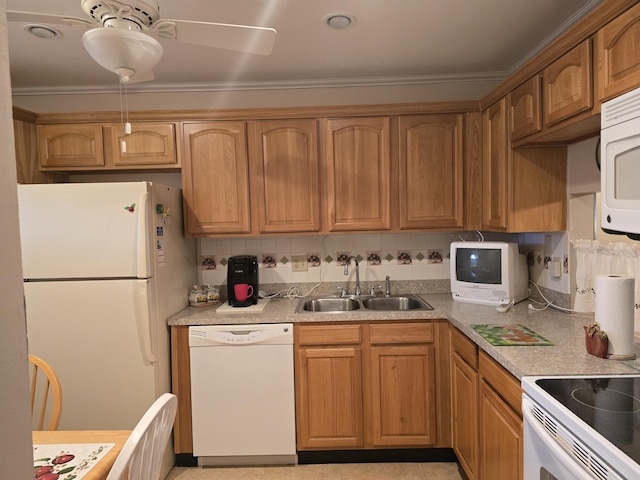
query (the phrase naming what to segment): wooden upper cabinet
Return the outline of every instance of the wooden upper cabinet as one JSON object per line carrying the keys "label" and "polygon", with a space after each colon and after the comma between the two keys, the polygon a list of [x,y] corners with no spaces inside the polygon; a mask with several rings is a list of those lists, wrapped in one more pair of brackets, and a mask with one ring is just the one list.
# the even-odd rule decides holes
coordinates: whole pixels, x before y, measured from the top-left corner
{"label": "wooden upper cabinet", "polygon": [[508,187],[509,191],[508,232],[537,232],[560,231],[566,230],[567,193],[567,147],[552,147],[522,148],[513,149],[510,154]]}
{"label": "wooden upper cabinet", "polygon": [[176,136],[175,123],[153,123],[133,122],[131,126],[131,134],[125,134],[122,123],[105,125],[106,133],[110,140],[109,144],[114,166],[120,167],[131,166],[164,165],[168,167],[177,167],[178,162],[176,151]]}
{"label": "wooden upper cabinet", "polygon": [[19,184],[48,183],[52,183],[68,181],[68,175],[61,173],[53,173],[41,171],[38,159],[36,126],[37,114],[17,107],[13,107],[13,124],[15,145],[16,165],[17,180]]}
{"label": "wooden upper cabinet", "polygon": [[463,194],[463,116],[451,114],[437,115],[401,116],[399,120],[399,173],[400,229],[435,228],[460,228],[464,225]]}
{"label": "wooden upper cabinet", "polygon": [[293,232],[312,232],[320,230],[320,209],[319,162],[317,124],[315,119],[303,119],[299,120],[271,120],[257,121],[249,123],[250,141],[249,147],[251,204],[255,228],[262,233]]}
{"label": "wooden upper cabinet", "polygon": [[483,111],[483,229],[498,231],[521,232],[558,231],[566,229],[566,147],[511,148],[507,128],[506,97]]}
{"label": "wooden upper cabinet", "polygon": [[63,167],[101,167],[105,165],[105,160],[103,146],[103,134],[102,125],[96,124],[54,124],[50,125],[37,125],[38,147],[38,154],[41,168],[45,170],[50,168],[54,169]]}
{"label": "wooden upper cabinet", "polygon": [[640,86],[640,39],[640,4],[637,4],[622,14],[599,30],[596,37],[596,46],[598,62],[598,98],[600,102],[610,99]]}
{"label": "wooden upper cabinet", "polygon": [[183,124],[183,140],[184,162],[182,175],[186,233],[190,236],[197,236],[236,233],[250,233],[250,225],[248,164],[245,122],[230,122],[187,123]]}
{"label": "wooden upper cabinet", "polygon": [[325,176],[326,228],[330,231],[391,230],[390,204],[391,200],[391,188],[390,123],[389,117],[363,117],[356,118],[325,119],[322,124],[323,136],[323,172]]}
{"label": "wooden upper cabinet", "polygon": [[537,132],[541,131],[542,127],[541,98],[541,75],[536,75],[518,87],[509,94],[509,111],[511,139],[516,140]]}
{"label": "wooden upper cabinet", "polygon": [[508,193],[507,176],[508,160],[510,151],[507,127],[507,120],[506,97],[491,106],[483,112],[483,228],[491,230],[507,230]]}
{"label": "wooden upper cabinet", "polygon": [[593,89],[592,46],[591,39],[587,39],[546,68],[543,72],[544,125],[552,125],[584,111],[589,110],[593,107]]}
{"label": "wooden upper cabinet", "polygon": [[173,122],[133,122],[131,134],[124,135],[124,127],[121,123],[101,124],[44,124],[37,127],[39,163],[42,170],[63,171],[86,171],[179,168],[176,140],[176,128]]}

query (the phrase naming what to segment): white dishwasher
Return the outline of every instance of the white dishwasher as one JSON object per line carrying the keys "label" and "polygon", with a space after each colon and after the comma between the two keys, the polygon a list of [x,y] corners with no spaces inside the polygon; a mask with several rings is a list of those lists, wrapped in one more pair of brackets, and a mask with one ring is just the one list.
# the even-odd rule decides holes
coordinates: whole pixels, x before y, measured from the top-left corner
{"label": "white dishwasher", "polygon": [[198,465],[296,464],[294,371],[293,348],[293,324],[256,324],[251,325],[210,325],[189,327],[193,438],[193,455],[198,457]]}

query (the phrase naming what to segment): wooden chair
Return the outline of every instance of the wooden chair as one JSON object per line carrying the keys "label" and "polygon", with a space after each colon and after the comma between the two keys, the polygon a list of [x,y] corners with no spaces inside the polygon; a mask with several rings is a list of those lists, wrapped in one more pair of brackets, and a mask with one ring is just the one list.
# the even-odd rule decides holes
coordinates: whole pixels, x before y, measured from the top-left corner
{"label": "wooden chair", "polygon": [[[62,389],[58,378],[52,367],[45,361],[38,357],[30,354],[28,357],[31,369],[31,413],[34,420],[34,430],[57,430],[62,410]],[[45,429],[45,421],[48,417],[48,424]],[[51,407],[49,412],[47,407]]]}
{"label": "wooden chair", "polygon": [[143,416],[134,429],[120,452],[109,473],[107,480],[159,480],[163,454],[166,448],[173,425],[177,408],[177,396],[166,392],[155,401]]}

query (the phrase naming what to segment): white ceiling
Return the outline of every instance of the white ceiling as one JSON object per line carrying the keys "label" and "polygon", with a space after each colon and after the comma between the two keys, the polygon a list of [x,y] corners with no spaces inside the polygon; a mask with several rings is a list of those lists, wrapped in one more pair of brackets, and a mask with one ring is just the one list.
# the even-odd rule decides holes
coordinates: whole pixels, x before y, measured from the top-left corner
{"label": "white ceiling", "polygon": [[[162,18],[168,18],[273,27],[278,31],[272,53],[268,56],[253,55],[162,40],[165,54],[154,70],[156,78],[153,82],[138,84],[135,88],[178,88],[186,84],[219,86],[227,84],[283,85],[290,84],[326,85],[411,83],[436,78],[500,78],[505,77],[600,2],[600,0],[180,0],[159,0]],[[23,23],[8,22],[10,66],[13,90],[25,92],[50,92],[79,90],[99,86],[111,86],[117,90],[117,77],[94,62],[80,45],[84,28],[56,25],[63,35],[61,39],[45,40],[34,37],[23,30]],[[53,13],[86,18],[78,0],[6,0],[7,10]],[[355,24],[344,30],[332,30],[323,22],[327,15],[341,13],[355,16]]]}

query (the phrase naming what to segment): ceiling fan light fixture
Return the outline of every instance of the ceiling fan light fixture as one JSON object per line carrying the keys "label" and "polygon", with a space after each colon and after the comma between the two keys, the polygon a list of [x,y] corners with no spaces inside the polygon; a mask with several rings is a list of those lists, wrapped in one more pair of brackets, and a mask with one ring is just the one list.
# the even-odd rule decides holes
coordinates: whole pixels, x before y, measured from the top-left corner
{"label": "ceiling fan light fixture", "polygon": [[87,52],[99,65],[112,72],[116,73],[120,70],[132,71],[134,75],[150,71],[159,61],[163,54],[163,47],[156,39],[140,31],[101,27],[89,30],[82,35],[82,42]]}

